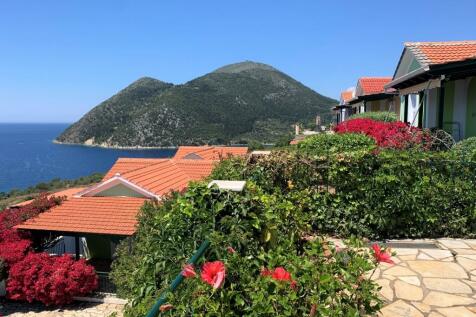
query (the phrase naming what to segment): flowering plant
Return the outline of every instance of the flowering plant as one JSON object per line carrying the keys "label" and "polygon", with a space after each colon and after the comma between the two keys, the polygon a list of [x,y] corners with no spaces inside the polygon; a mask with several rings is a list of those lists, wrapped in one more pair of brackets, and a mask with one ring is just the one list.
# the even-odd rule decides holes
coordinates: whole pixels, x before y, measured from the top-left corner
{"label": "flowering plant", "polygon": [[7,283],[8,298],[15,300],[24,300],[31,302],[36,300],[48,305],[61,305],[71,302],[74,296],[84,296],[98,287],[98,279],[93,267],[87,264],[84,259],[77,261],[73,260],[68,254],[60,257],[54,257],[44,253],[29,253],[24,259],[11,266]]}
{"label": "flowering plant", "polygon": [[376,121],[371,119],[361,118],[348,120],[337,125],[334,129],[335,132],[340,133],[361,133],[371,137],[374,139],[379,147],[386,148],[403,149],[419,147],[425,149],[429,147],[430,141],[430,137],[428,133],[418,128],[409,126],[405,123],[399,121],[393,122],[388,122]]}
{"label": "flowering plant", "polygon": [[89,265],[83,260],[75,261],[68,255],[60,257],[52,257],[45,253],[37,253],[31,252],[31,242],[26,234],[14,229],[14,226],[51,208],[61,203],[63,199],[45,194],[41,195],[31,203],[18,208],[6,209],[0,213],[0,262],[5,263],[4,274],[8,272],[7,289],[7,296],[14,300],[40,301],[47,305],[59,305],[71,302],[73,296],[82,296],[94,290],[98,284],[97,277],[93,267]]}

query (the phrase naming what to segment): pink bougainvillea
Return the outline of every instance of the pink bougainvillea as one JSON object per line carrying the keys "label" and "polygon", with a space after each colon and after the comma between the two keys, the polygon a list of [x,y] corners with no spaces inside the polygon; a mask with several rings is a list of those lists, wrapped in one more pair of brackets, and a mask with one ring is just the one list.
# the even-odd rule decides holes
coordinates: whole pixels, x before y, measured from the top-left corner
{"label": "pink bougainvillea", "polygon": [[15,300],[24,300],[31,302],[36,300],[48,305],[61,305],[71,302],[74,296],[84,296],[97,288],[98,284],[97,276],[93,267],[87,264],[84,259],[77,261],[73,260],[71,256],[67,255],[56,257],[51,256],[46,253],[29,253],[20,261],[11,266],[7,283],[8,298]]}
{"label": "pink bougainvillea", "polygon": [[0,259],[6,263],[8,268],[7,295],[10,299],[19,300],[26,300],[30,302],[37,300],[47,305],[61,305],[72,301],[73,296],[83,296],[97,288],[98,284],[97,276],[93,267],[87,264],[85,260],[74,261],[69,255],[54,258],[46,253],[37,253],[31,252],[31,242],[28,238],[28,235],[13,228],[14,226],[51,208],[61,203],[64,198],[50,197],[46,194],[42,194],[31,203],[19,208],[6,209],[0,212]]}
{"label": "pink bougainvillea", "polygon": [[405,148],[419,147],[425,149],[429,143],[430,137],[425,131],[415,127],[410,127],[405,123],[397,121],[398,122],[385,122],[368,119],[352,119],[341,123],[334,128],[335,132],[340,133],[361,133],[372,137],[376,142],[379,147],[384,148],[407,149]]}

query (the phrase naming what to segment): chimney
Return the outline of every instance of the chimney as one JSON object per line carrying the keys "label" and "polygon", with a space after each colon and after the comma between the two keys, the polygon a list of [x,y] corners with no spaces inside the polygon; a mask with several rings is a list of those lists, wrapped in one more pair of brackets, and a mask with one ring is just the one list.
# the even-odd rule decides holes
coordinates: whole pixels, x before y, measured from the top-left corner
{"label": "chimney", "polygon": [[295,124],[295,135],[299,135],[300,133],[300,129],[299,124]]}

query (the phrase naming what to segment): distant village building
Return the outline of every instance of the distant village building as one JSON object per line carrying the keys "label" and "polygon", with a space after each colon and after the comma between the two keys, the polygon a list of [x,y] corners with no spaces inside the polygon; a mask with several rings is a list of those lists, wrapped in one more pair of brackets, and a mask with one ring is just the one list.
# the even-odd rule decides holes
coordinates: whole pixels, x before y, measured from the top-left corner
{"label": "distant village building", "polygon": [[446,130],[457,140],[469,137],[476,136],[476,41],[451,41],[447,42],[409,42],[404,44],[404,48],[391,82],[384,85],[387,90],[397,90],[399,97],[399,114],[400,120],[422,128],[437,128]]}
{"label": "distant village building", "polygon": [[352,107],[348,104],[349,100],[353,99],[355,95],[355,87],[353,87],[346,90],[341,93],[340,98],[339,105],[333,108],[334,112],[336,116],[335,119],[337,124],[341,123],[347,119],[352,115]]}
{"label": "distant village building", "polygon": [[368,112],[379,112],[386,111],[397,112],[399,109],[399,99],[395,91],[395,90],[390,89],[386,91],[384,85],[389,83],[392,79],[392,77],[360,77],[358,80],[354,97],[347,102],[352,107],[352,114]]}

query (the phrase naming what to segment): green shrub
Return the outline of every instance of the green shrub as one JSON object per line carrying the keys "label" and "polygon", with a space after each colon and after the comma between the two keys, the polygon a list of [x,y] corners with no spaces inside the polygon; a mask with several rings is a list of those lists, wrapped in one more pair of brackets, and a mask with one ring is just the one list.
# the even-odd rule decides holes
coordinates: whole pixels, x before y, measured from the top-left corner
{"label": "green shrub", "polygon": [[[200,268],[205,261],[223,261],[226,268],[226,278],[223,286],[214,291],[209,285],[202,282],[199,277],[186,279],[174,294],[169,294],[168,303],[175,307],[166,313],[173,316],[306,316],[316,304],[316,316],[335,316],[336,312],[343,316],[372,314],[379,309],[381,302],[378,298],[376,285],[362,276],[375,267],[368,254],[350,249],[337,252],[331,244],[318,238],[309,239],[309,215],[303,213],[301,208],[279,192],[267,193],[249,181],[243,193],[223,192],[200,183],[192,185],[186,193],[169,198],[161,205],[148,204],[143,208],[132,250],[128,250],[130,241],[123,241],[118,248],[118,257],[113,266],[112,276],[120,294],[132,300],[130,306],[126,308],[125,316],[144,316],[155,300],[181,270],[186,261],[206,238],[211,241],[211,246],[195,268]],[[263,268],[284,267],[296,282],[296,288],[285,282],[278,282],[261,275]]]}
{"label": "green shrub", "polygon": [[461,141],[454,145],[452,149],[451,150],[455,155],[457,159],[476,161],[476,137],[471,137]]}
{"label": "green shrub", "polygon": [[387,150],[379,153],[368,153],[352,152],[326,157],[297,153],[280,152],[262,159],[255,164],[249,165],[244,174],[244,178],[251,179],[268,192],[280,191],[296,205],[302,207],[304,213],[312,217],[311,222],[315,231],[346,236],[354,234],[371,238],[410,238],[452,236],[457,237],[474,237],[476,218],[476,192],[474,188],[476,181],[476,163],[452,160],[450,154],[443,152],[428,152]]}
{"label": "green shrub", "polygon": [[377,121],[392,122],[398,121],[398,119],[396,113],[392,112],[387,112],[383,111],[385,112],[367,112],[351,115],[350,120],[352,119],[363,118],[375,120]]}
{"label": "green shrub", "polygon": [[298,144],[299,151],[315,155],[324,155],[340,153],[352,151],[357,151],[368,152],[376,148],[376,142],[372,138],[362,134],[353,133],[339,134],[326,134],[322,133],[305,139]]}

